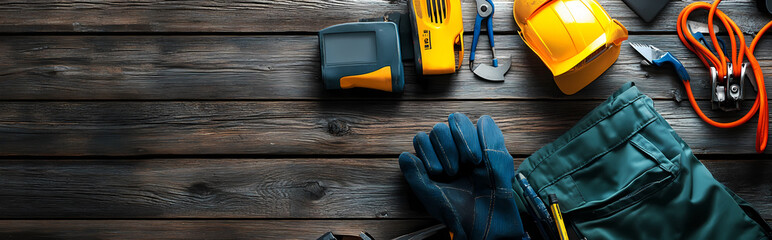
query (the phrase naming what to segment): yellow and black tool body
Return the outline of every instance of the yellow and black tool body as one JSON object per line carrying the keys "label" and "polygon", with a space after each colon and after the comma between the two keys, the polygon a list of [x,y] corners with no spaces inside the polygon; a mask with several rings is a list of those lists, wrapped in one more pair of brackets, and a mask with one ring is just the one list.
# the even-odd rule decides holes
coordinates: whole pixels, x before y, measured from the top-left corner
{"label": "yellow and black tool body", "polygon": [[461,4],[460,0],[410,0],[408,4],[410,11],[409,15],[413,24],[413,44],[415,52],[416,71],[421,75],[433,75],[454,73],[460,66],[464,56],[463,49],[463,30]]}

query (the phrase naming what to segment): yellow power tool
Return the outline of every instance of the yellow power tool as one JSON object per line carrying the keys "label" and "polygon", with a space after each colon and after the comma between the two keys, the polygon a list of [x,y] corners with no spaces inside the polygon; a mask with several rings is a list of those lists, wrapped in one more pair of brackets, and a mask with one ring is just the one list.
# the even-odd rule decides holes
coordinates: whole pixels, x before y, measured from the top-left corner
{"label": "yellow power tool", "polygon": [[410,17],[413,24],[413,44],[415,55],[416,69],[419,75],[432,75],[453,73],[460,67],[464,57],[463,48],[463,30],[461,4],[460,0],[410,0],[408,4],[410,11]]}

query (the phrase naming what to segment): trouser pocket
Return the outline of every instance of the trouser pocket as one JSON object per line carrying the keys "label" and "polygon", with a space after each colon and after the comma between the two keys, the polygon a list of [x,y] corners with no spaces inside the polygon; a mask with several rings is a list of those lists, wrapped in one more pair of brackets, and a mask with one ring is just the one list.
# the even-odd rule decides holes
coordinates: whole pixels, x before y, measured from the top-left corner
{"label": "trouser pocket", "polygon": [[611,214],[634,204],[640,201],[670,183],[678,172],[679,167],[669,159],[652,143],[640,134],[635,134],[621,143],[616,147],[590,161],[584,166],[567,175],[550,186],[546,186],[539,191],[542,196],[554,193],[565,197],[559,197],[565,213],[579,215],[586,217],[600,217]]}
{"label": "trouser pocket", "polygon": [[758,224],[735,200],[733,194],[716,181],[703,165],[697,160],[688,148],[670,158],[666,157],[658,146],[667,147],[658,140],[649,141],[648,134],[659,128],[656,124],[652,124],[603,156],[572,174],[572,179],[578,192],[584,197],[585,203],[565,212],[565,217],[578,233],[590,239],[719,239],[764,239],[764,224]]}
{"label": "trouser pocket", "polygon": [[[628,84],[586,116],[574,127],[557,139],[530,156],[519,166],[518,172],[523,173],[543,200],[550,194],[557,194],[567,227],[590,240],[605,239],[764,239],[765,228],[755,220],[759,217],[753,212],[745,211],[746,206],[714,179],[707,169],[698,161],[689,148],[675,133],[665,120],[654,109],[651,99],[644,96]],[[519,207],[523,207],[522,190],[515,186]]]}

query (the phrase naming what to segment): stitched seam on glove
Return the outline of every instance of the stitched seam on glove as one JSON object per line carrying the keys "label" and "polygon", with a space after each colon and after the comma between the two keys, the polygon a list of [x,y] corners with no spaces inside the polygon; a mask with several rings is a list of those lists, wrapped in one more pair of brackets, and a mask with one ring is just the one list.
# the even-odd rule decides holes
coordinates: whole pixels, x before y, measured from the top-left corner
{"label": "stitched seam on glove", "polygon": [[[445,158],[446,166],[449,167],[451,166],[449,160],[442,144],[438,144],[440,149],[441,150],[444,157]],[[436,139],[437,143],[440,143],[440,140],[438,136],[436,135],[434,135],[435,139]],[[444,169],[446,172],[450,169]]]}
{"label": "stitched seam on glove", "polygon": [[[456,122],[455,121],[455,125],[457,129],[459,129],[458,133],[461,135],[461,140],[464,144],[470,154],[473,154],[471,149],[465,138],[462,130],[461,129],[460,125]],[[474,157],[473,155],[472,157]]]}
{"label": "stitched seam on glove", "polygon": [[490,166],[490,162],[488,161],[484,161],[489,175],[489,181],[492,187],[491,190],[490,197],[489,202],[490,200],[489,207],[488,220],[486,224],[485,232],[482,239],[486,239],[488,233],[490,229],[494,207],[495,207],[495,203],[494,199],[496,191],[495,182],[493,178],[492,168]]}
{"label": "stitched seam on glove", "polygon": [[427,166],[428,167],[427,172],[432,170],[430,169],[432,169],[430,161],[428,160],[428,156],[425,152],[421,146],[420,142],[418,145],[418,147],[425,159],[426,157],[427,159],[427,160],[421,162],[425,162]]}
{"label": "stitched seam on glove", "polygon": [[447,187],[447,186],[443,188],[448,189],[460,191],[467,193],[470,193],[468,194],[472,195],[474,194],[470,191],[465,189],[463,189],[452,187]]}
{"label": "stitched seam on glove", "polygon": [[509,154],[509,152],[502,151],[493,149],[485,149],[485,151],[492,151],[502,153]]}
{"label": "stitched seam on glove", "polygon": [[[490,200],[488,214],[488,219],[486,225],[484,234],[482,239],[486,239],[490,229],[494,206],[495,208],[495,203],[494,199],[496,191],[496,187],[495,180],[489,157],[487,157],[487,151],[483,157],[488,159],[487,161],[483,160],[488,173],[489,183],[491,187]],[[481,135],[480,137],[483,143],[483,147],[488,146],[485,136]],[[485,125],[478,121],[478,125],[481,129],[484,134],[485,132]]]}
{"label": "stitched seam on glove", "polygon": [[[442,196],[445,201],[445,205],[452,211],[454,219],[456,225],[461,226],[460,222],[458,218],[458,215],[455,209],[448,205],[450,201],[442,189],[437,184],[432,181],[429,181],[429,183],[439,190]],[[417,162],[414,160],[416,160],[414,156],[410,156],[412,160],[413,159],[412,163],[417,170],[419,168],[418,167],[415,162]],[[418,176],[423,183],[427,183],[427,182],[420,173]]]}

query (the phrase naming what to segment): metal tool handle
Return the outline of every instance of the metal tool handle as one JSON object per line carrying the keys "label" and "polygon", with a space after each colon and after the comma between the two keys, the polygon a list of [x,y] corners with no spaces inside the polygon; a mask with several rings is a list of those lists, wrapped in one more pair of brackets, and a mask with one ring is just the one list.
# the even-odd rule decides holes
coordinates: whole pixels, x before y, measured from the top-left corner
{"label": "metal tool handle", "polygon": [[496,57],[495,51],[495,47],[493,33],[493,15],[495,11],[494,6],[490,0],[482,1],[483,0],[478,0],[478,13],[476,17],[475,22],[473,38],[470,55],[470,62],[473,62],[475,58],[475,53],[481,29],[483,24],[482,21],[485,21],[486,29],[492,51],[492,61],[494,67],[498,67],[498,61]]}
{"label": "metal tool handle", "polygon": [[391,240],[420,240],[425,239],[433,235],[439,231],[447,228],[442,224],[438,224],[415,232],[414,232],[404,235],[398,237]]}
{"label": "metal tool handle", "polygon": [[492,15],[487,18],[487,32],[492,52],[492,64],[494,67],[498,67],[498,60],[496,57],[495,47],[494,43],[493,28],[492,24],[493,20]]}
{"label": "metal tool handle", "polygon": [[475,53],[481,29],[481,26],[483,18],[478,14],[476,17],[472,44],[470,52],[470,62],[474,61],[475,57]]}

